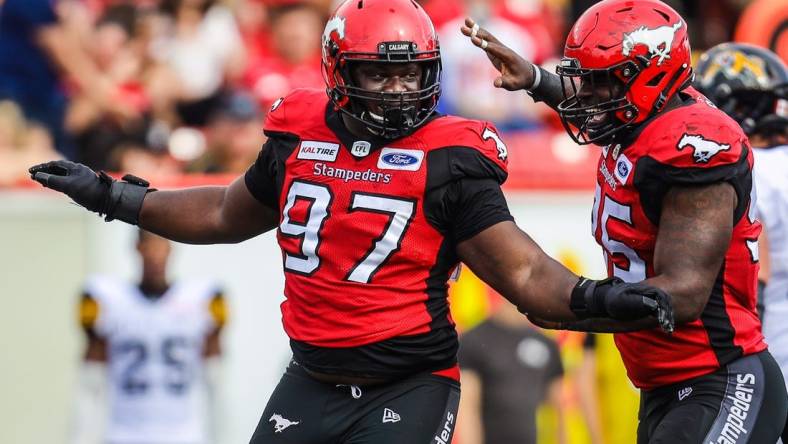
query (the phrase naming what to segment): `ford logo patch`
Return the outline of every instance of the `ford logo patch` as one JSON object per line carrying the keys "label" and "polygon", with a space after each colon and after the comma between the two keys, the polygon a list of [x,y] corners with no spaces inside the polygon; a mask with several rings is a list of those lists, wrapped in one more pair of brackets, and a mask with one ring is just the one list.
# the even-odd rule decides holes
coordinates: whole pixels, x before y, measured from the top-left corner
{"label": "ford logo patch", "polygon": [[618,173],[622,176],[627,176],[628,174],[628,167],[625,162],[621,162],[617,165],[618,171]]}
{"label": "ford logo patch", "polygon": [[412,155],[403,153],[389,153],[382,156],[382,161],[388,165],[397,166],[403,166],[412,165],[420,161],[418,158]]}

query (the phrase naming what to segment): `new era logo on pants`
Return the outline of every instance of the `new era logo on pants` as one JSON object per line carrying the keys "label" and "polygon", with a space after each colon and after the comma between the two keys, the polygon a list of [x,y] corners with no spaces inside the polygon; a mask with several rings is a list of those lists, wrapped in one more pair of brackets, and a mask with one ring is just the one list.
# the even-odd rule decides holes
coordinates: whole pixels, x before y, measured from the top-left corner
{"label": "new era logo on pants", "polygon": [[384,408],[383,416],[382,419],[382,423],[394,423],[399,422],[401,418],[399,414],[388,408]]}

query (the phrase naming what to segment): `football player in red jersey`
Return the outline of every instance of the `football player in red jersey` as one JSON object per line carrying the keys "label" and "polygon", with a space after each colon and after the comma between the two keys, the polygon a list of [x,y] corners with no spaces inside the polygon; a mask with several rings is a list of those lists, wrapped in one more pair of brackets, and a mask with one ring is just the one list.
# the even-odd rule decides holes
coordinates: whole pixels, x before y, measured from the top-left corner
{"label": "football player in red jersey", "polygon": [[511,90],[524,89],[557,110],[569,135],[580,144],[596,143],[602,146],[592,213],[592,232],[605,253],[609,275],[631,282],[643,282],[671,293],[678,327],[671,336],[658,329],[634,331],[654,322],[646,319],[626,324],[593,319],[566,324],[540,321],[534,312],[531,317],[544,326],[617,333],[615,339],[632,382],[642,390],[638,443],[774,443],[779,436],[788,406],[788,400],[780,372],[763,339],[756,309],[757,240],[761,225],[753,217],[754,204],[751,200],[753,155],[747,139],[739,126],[690,86],[692,72],[686,22],[672,9],[658,0],[605,0],[588,9],[573,25],[556,75],[525,61],[469,18],[461,31],[485,51],[502,75],[493,84]]}
{"label": "football player in red jersey", "polygon": [[459,397],[456,333],[447,302],[447,279],[460,260],[525,312],[561,322],[597,317],[625,320],[654,319],[646,326],[673,329],[669,295],[653,287],[614,280],[594,281],[578,277],[549,257],[513,223],[499,185],[506,179],[507,148],[491,123],[435,114],[440,88],[440,51],[432,23],[416,1],[407,0],[353,0],[340,5],[325,27],[323,38],[323,67],[328,90],[297,90],[274,103],[264,127],[268,140],[248,172],[228,186],[151,192],[146,182],[131,176],[119,181],[72,162],[52,162],[31,168],[32,179],[68,195],[87,209],[140,226],[174,240],[192,243],[238,242],[276,228],[283,256],[286,301],[282,305],[283,326],[291,340],[293,359],[269,401],[251,442],[354,443],[451,442]]}
{"label": "football player in red jersey", "polygon": [[[759,308],[764,334],[771,352],[782,369],[784,379],[788,384],[788,325],[785,321],[788,314],[788,68],[778,55],[764,48],[744,43],[729,42],[714,46],[701,55],[696,66],[695,87],[720,108],[738,122],[749,138],[754,151],[755,165],[753,175],[757,193],[757,215],[764,227],[759,240],[761,267],[759,271],[759,295],[762,303]],[[782,433],[782,443],[788,443],[788,417]]]}

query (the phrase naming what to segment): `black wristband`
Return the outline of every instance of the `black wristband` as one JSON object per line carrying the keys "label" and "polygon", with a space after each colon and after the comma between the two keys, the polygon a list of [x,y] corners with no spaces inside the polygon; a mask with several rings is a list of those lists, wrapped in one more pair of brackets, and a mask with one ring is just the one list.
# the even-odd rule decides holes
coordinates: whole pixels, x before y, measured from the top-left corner
{"label": "black wristband", "polygon": [[572,291],[570,301],[570,310],[580,319],[585,319],[591,317],[588,308],[586,293],[593,293],[595,282],[587,278],[581,276],[577,283],[575,285]]}
{"label": "black wristband", "polygon": [[131,224],[138,225],[139,215],[145,196],[148,192],[155,191],[155,189],[149,189],[149,183],[145,180],[129,174],[123,176],[122,180],[113,182],[110,188],[108,203],[105,213],[106,214],[105,221],[110,221],[117,219]]}
{"label": "black wristband", "polygon": [[581,276],[572,291],[570,301],[570,310],[580,319],[585,319],[593,317],[608,317],[609,314],[606,308],[605,299],[607,291],[614,286],[623,282],[618,278],[612,277],[601,280],[592,280]]}
{"label": "black wristband", "polygon": [[540,101],[544,102],[549,106],[554,109],[564,100],[563,86],[560,77],[556,74],[548,71],[534,64],[534,68],[540,71],[540,80],[538,85],[532,87],[527,92],[536,102]]}

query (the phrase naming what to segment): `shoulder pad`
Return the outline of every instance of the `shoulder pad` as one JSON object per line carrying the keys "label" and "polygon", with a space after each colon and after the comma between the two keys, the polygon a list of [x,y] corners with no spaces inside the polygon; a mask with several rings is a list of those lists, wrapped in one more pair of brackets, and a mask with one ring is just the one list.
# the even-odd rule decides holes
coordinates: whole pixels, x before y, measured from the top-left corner
{"label": "shoulder pad", "polygon": [[737,123],[721,111],[702,101],[686,107],[684,112],[676,110],[655,121],[645,129],[637,143],[645,144],[644,149],[648,156],[661,163],[680,168],[709,168],[737,163],[748,145],[747,138]]}
{"label": "shoulder pad", "polygon": [[223,294],[221,291],[217,291],[210,300],[208,308],[212,319],[216,328],[221,328],[226,324],[228,316],[228,311],[226,302]]}
{"label": "shoulder pad", "polygon": [[426,127],[430,130],[417,135],[422,137],[430,148],[428,156],[430,171],[429,186],[438,186],[444,183],[464,177],[479,178],[491,178],[502,184],[507,179],[508,149],[494,125],[490,122],[470,120],[451,116],[447,116],[435,120]]}
{"label": "shoulder pad", "polygon": [[90,293],[85,292],[80,299],[78,311],[79,320],[80,324],[85,330],[90,332],[95,331],[96,323],[99,313],[99,304],[95,298],[94,299]]}
{"label": "shoulder pad", "polygon": [[321,121],[324,117],[328,98],[325,92],[317,89],[295,89],[286,96],[275,101],[267,115],[263,131],[267,133],[298,133],[302,129],[314,124],[315,120]]}
{"label": "shoulder pad", "polygon": [[672,112],[648,126],[636,141],[644,153],[637,161],[633,183],[640,193],[644,211],[654,225],[658,225],[661,213],[661,203],[665,194],[672,185],[697,186],[726,181],[733,186],[737,196],[737,206],[734,212],[734,221],[738,221],[749,205],[752,185],[752,173],[753,155],[746,137],[738,124],[723,113],[704,101],[685,107],[686,112]]}
{"label": "shoulder pad", "polygon": [[84,293],[89,295],[98,302],[105,306],[112,304],[114,299],[118,298],[128,290],[128,284],[112,277],[106,276],[91,276],[86,281],[84,287]]}
{"label": "shoulder pad", "polygon": [[454,146],[473,148],[498,165],[501,169],[506,170],[508,162],[508,149],[499,132],[491,122],[467,119],[454,116],[444,116],[433,121],[426,127],[430,130],[417,134],[430,146],[436,148]]}

